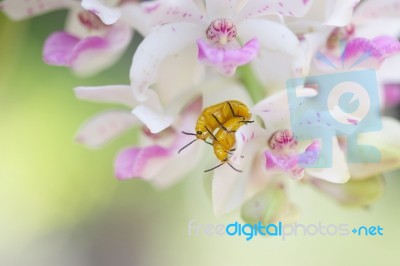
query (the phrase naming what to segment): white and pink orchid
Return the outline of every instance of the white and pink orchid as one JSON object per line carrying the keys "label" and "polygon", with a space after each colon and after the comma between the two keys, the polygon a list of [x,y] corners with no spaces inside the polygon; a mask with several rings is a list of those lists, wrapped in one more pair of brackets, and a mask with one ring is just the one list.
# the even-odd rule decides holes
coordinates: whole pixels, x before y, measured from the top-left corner
{"label": "white and pink orchid", "polygon": [[[216,1],[212,0],[202,1],[178,1],[166,0],[164,1],[151,1],[142,3],[143,8],[157,25],[139,46],[134,56],[130,73],[131,82],[134,92],[138,98],[145,99],[146,90],[153,84],[158,82],[158,70],[165,58],[176,56],[194,58],[201,63],[212,66],[220,73],[227,76],[232,76],[238,66],[253,62],[258,76],[263,77],[269,74],[267,69],[262,69],[266,65],[273,69],[278,65],[274,61],[278,54],[289,60],[280,61],[284,72],[293,75],[296,71],[301,72],[302,61],[298,58],[299,43],[298,38],[283,24],[264,17],[269,15],[284,16],[303,16],[307,11],[310,5],[308,1],[278,1],[274,0],[252,1]],[[197,62],[193,65],[185,65],[186,69],[196,68]]]}
{"label": "white and pink orchid", "polygon": [[[76,73],[83,76],[87,76],[95,74],[113,65],[122,55],[128,46],[133,36],[133,29],[139,30],[144,35],[149,27],[150,21],[140,17],[140,9],[135,1],[109,1],[83,0],[81,4],[77,1],[73,0],[46,0],[40,1],[6,0],[1,3],[1,8],[6,15],[15,20],[23,19],[60,9],[67,9],[69,12],[65,30],[52,33],[45,42],[43,49],[43,60],[50,65],[69,67]],[[134,15],[139,13],[140,22],[135,22],[131,16],[125,16],[121,17],[127,9]]]}

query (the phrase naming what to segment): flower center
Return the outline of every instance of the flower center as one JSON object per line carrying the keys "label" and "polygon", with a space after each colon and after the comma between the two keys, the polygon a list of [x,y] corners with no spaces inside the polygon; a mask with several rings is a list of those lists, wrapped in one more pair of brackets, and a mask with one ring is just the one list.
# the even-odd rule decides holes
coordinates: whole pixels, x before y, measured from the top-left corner
{"label": "flower center", "polygon": [[341,41],[347,41],[354,35],[355,29],[354,25],[352,24],[349,25],[341,28],[335,28],[332,32],[328,38],[327,43],[327,48],[330,49],[336,49]]}
{"label": "flower center", "polygon": [[292,148],[297,145],[297,142],[292,131],[290,130],[280,130],[272,135],[271,139],[269,141],[269,145],[271,149],[279,151],[284,149],[287,148]]}
{"label": "flower center", "polygon": [[231,41],[235,38],[236,38],[237,32],[236,28],[234,24],[231,20],[227,19],[216,19],[211,23],[206,32],[207,38],[211,41],[216,43],[225,44]]}
{"label": "flower center", "polygon": [[83,25],[87,28],[93,30],[98,30],[107,27],[107,25],[105,25],[97,15],[90,11],[84,10],[86,11],[83,11],[79,12],[78,17],[82,25]]}

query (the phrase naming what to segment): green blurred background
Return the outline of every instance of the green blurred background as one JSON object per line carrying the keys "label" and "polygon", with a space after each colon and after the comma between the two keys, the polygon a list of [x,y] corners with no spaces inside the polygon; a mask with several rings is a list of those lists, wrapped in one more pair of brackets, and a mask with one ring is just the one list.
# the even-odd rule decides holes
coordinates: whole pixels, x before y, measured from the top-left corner
{"label": "green blurred background", "polygon": [[[52,32],[62,29],[65,16],[63,11],[21,22],[13,22],[0,15],[0,242],[0,265],[5,266],[31,265],[36,266],[61,266],[192,265],[400,265],[399,244],[400,226],[400,181],[396,172],[386,175],[386,189],[382,197],[368,209],[346,209],[309,187],[300,185],[289,197],[303,210],[299,223],[347,223],[351,225],[381,225],[384,229],[384,237],[292,237],[285,241],[273,238],[256,238],[248,242],[242,237],[188,237],[188,222],[193,219],[198,223],[228,223],[237,220],[238,213],[218,219],[214,217],[209,197],[204,188],[204,181],[197,175],[192,175],[168,190],[158,191],[142,180],[118,181],[113,177],[113,159],[118,150],[135,142],[135,131],[130,132],[101,150],[89,150],[73,142],[77,128],[92,115],[111,106],[82,102],[75,99],[72,88],[79,85],[99,85],[119,83],[128,83],[128,71],[134,48],[134,43],[122,60],[112,68],[90,79],[80,79],[73,76],[68,69],[46,66],[41,59],[41,51],[44,40]],[[136,43],[141,39],[137,36]]]}

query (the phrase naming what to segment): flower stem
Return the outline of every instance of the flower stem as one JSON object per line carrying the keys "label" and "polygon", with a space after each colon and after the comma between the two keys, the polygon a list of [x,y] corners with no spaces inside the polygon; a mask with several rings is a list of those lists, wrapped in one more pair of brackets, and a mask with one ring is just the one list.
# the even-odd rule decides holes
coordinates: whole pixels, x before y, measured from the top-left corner
{"label": "flower stem", "polygon": [[241,66],[237,69],[237,73],[239,80],[246,88],[248,92],[254,103],[256,103],[260,101],[266,97],[266,90],[259,80],[258,80],[253,71],[249,63],[248,65]]}

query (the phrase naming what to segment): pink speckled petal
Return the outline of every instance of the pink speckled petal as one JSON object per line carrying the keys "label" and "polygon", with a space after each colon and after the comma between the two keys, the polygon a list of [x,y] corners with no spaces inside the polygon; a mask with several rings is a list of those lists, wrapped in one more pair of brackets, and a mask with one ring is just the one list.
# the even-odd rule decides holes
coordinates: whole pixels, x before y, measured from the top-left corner
{"label": "pink speckled petal", "polygon": [[208,43],[200,38],[197,42],[198,48],[198,60],[208,65],[214,66],[221,74],[228,76],[232,76],[235,72],[237,67],[246,64],[250,62],[257,56],[259,49],[259,43],[257,39],[252,39],[246,43],[243,47],[237,49],[233,48],[220,48]]}
{"label": "pink speckled petal", "polygon": [[121,14],[121,10],[118,8],[105,5],[100,1],[94,0],[82,0],[81,3],[82,7],[87,10],[92,12],[98,16],[102,21],[104,24],[109,25],[113,24],[120,18]]}
{"label": "pink speckled petal", "polygon": [[272,14],[288,16],[301,17],[305,15],[308,11],[311,6],[312,1],[308,0],[260,0],[258,1],[249,1],[244,7],[238,15],[237,20],[241,20],[253,18]]}
{"label": "pink speckled petal", "polygon": [[76,1],[64,0],[46,0],[36,1],[30,0],[32,1],[20,0],[6,0],[0,3],[0,9],[9,17],[14,20],[19,20],[39,15],[56,10],[66,8],[78,8],[80,4]]}
{"label": "pink speckled petal", "polygon": [[202,12],[198,8],[194,2],[190,0],[188,1],[162,0],[157,0],[155,1],[145,1],[140,4],[143,10],[149,18],[150,17],[155,25],[161,25],[166,23],[179,22],[191,22],[200,23],[198,22],[207,19]]}
{"label": "pink speckled petal", "polygon": [[98,148],[104,145],[121,134],[125,132],[131,128],[139,122],[133,115],[126,111],[108,111],[97,115],[86,122],[82,125],[75,137],[76,141],[90,148]]}
{"label": "pink speckled petal", "polygon": [[185,48],[191,45],[195,45],[195,40],[204,33],[202,28],[198,25],[183,22],[181,23],[171,23],[155,28],[141,43],[134,54],[130,71],[130,75],[131,83],[134,95],[139,99],[144,100],[147,98],[146,93],[149,87],[157,81],[159,68],[164,59],[171,55],[177,54]]}

